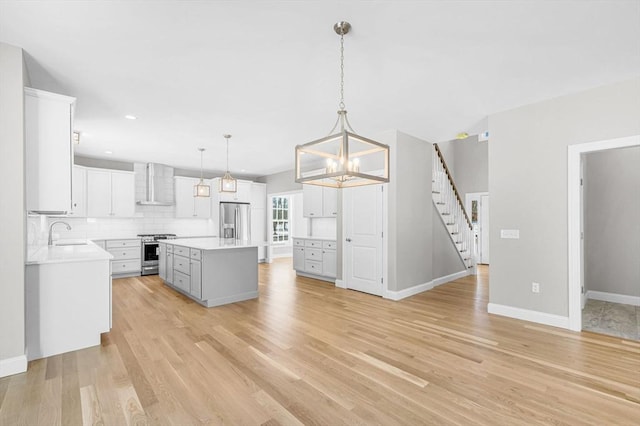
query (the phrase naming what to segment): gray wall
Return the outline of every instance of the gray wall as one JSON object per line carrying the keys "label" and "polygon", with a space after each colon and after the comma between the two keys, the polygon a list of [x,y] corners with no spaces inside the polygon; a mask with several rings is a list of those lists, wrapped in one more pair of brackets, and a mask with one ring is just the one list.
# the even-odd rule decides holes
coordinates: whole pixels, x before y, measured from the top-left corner
{"label": "gray wall", "polygon": [[591,290],[640,297],[640,147],[614,149],[585,155],[584,193],[585,247],[585,289]]}
{"label": "gray wall", "polygon": [[388,289],[394,292],[429,282],[433,279],[432,262],[432,216],[433,212],[431,188],[432,172],[432,145],[424,141],[400,132],[395,132],[395,140],[386,141],[390,146],[390,181],[388,185]]}
{"label": "gray wall", "polygon": [[25,304],[24,297],[25,291],[24,280],[25,240],[24,159],[24,109],[23,90],[26,72],[23,68],[23,49],[0,42],[0,180],[4,183],[1,187],[0,220],[0,232],[3,242],[0,252],[0,274],[2,281],[0,288],[0,364],[5,360],[25,355]]}
{"label": "gray wall", "polygon": [[[567,145],[583,143],[640,134],[640,79],[634,79],[498,113],[489,117],[489,128],[491,139],[489,146],[489,186],[491,195],[490,232],[491,269],[490,302],[503,305],[564,316],[568,315]],[[520,229],[520,239],[500,239],[500,229]],[[540,282],[540,294],[532,294],[531,281]]]}
{"label": "gray wall", "polygon": [[488,183],[488,148],[489,142],[477,142],[478,137],[476,135],[464,140],[458,140],[453,143],[453,152],[455,160],[453,175],[454,181],[464,204],[467,193],[480,192],[488,192],[489,188]]}
{"label": "gray wall", "polygon": [[466,269],[449,235],[448,231],[439,214],[435,206],[432,202],[432,226],[433,230],[432,249],[432,268],[433,266],[432,278],[434,279],[446,276],[463,271]]}
{"label": "gray wall", "polygon": [[302,191],[302,184],[295,182],[295,170],[290,170],[270,175],[260,177],[256,179],[257,182],[266,183],[267,187],[267,194],[273,194],[294,191]]}

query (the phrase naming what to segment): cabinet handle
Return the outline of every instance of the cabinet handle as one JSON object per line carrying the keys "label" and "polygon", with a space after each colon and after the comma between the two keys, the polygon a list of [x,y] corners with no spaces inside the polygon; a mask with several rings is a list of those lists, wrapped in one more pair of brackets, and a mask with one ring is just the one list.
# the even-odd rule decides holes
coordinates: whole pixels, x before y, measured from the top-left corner
{"label": "cabinet handle", "polygon": [[350,242],[353,240],[350,238],[346,238],[346,242]]}

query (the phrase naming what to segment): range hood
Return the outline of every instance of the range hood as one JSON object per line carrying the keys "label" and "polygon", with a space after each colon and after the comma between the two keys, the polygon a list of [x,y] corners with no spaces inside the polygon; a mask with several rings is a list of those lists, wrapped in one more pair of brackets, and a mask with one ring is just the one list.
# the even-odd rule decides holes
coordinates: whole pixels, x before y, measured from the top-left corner
{"label": "range hood", "polygon": [[173,179],[174,171],[172,167],[166,165],[153,163],[146,163],[145,168],[144,177],[145,199],[137,201],[138,205],[170,206],[175,204],[174,199],[174,194]]}

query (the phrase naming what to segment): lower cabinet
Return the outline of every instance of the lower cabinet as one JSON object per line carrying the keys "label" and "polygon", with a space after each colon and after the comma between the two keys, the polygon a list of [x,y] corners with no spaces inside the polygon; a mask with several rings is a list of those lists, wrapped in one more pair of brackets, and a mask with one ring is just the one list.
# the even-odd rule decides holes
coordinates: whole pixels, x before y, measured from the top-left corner
{"label": "lower cabinet", "polygon": [[107,240],[105,245],[108,252],[113,256],[112,265],[112,274],[114,278],[140,275],[141,271],[141,240],[137,238],[135,239]]}
{"label": "lower cabinet", "polygon": [[159,276],[166,282],[174,287],[199,299],[202,299],[202,264],[201,260],[202,256],[201,250],[186,248],[186,247],[163,244],[161,242],[160,249]]}
{"label": "lower cabinet", "polygon": [[309,238],[293,238],[293,267],[298,275],[309,276],[319,279],[329,281],[335,281],[336,275],[336,240],[324,240]]}
{"label": "lower cabinet", "polygon": [[201,299],[202,297],[202,274],[201,261],[193,260],[192,258],[190,268],[190,286],[189,293],[196,298]]}

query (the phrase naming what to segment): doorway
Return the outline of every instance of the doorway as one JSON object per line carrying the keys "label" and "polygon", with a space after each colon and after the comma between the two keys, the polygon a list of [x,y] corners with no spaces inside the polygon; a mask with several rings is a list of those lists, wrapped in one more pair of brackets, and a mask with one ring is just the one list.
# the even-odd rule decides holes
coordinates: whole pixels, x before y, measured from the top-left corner
{"label": "doorway", "polygon": [[473,227],[474,237],[474,246],[476,259],[477,263],[489,265],[489,196],[488,192],[478,192],[476,193],[467,193],[465,196],[465,207],[469,215]]}
{"label": "doorway", "polygon": [[568,145],[568,171],[567,175],[568,203],[568,263],[569,329],[575,331],[582,331],[582,295],[584,290],[583,271],[584,262],[582,244],[582,232],[583,228],[582,217],[582,194],[581,181],[582,159],[583,154],[617,148],[640,146],[640,135],[621,138],[573,145]]}

